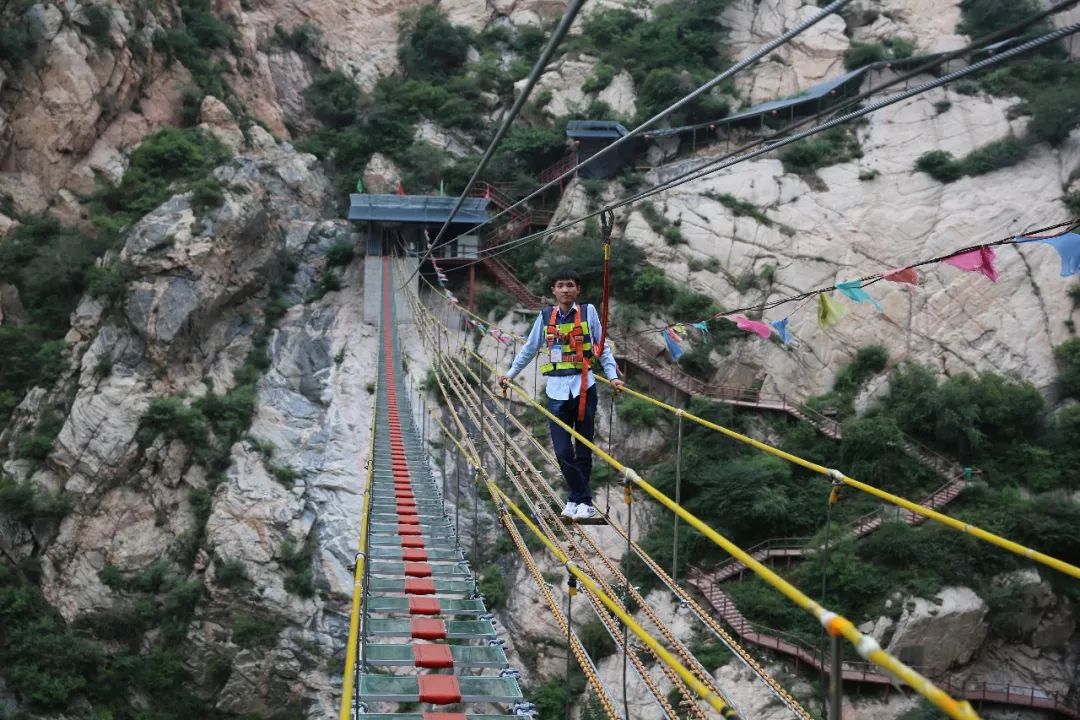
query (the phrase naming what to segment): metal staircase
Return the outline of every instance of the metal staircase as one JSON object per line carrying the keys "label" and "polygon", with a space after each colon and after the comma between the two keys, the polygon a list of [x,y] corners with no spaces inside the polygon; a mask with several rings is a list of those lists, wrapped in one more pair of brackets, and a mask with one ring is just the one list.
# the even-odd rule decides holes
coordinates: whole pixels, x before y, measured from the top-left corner
{"label": "metal staircase", "polygon": [[[526,702],[496,632],[494,617],[487,612],[442,501],[442,495],[431,474],[404,388],[395,312],[386,257],[383,269],[383,305],[376,403],[371,495],[368,522],[367,562],[364,567],[362,613],[352,717],[358,720],[465,720],[471,718],[503,719],[531,717],[534,707]],[[376,713],[390,703],[425,703],[432,708],[427,712]],[[462,706],[483,703],[508,707],[509,714],[464,712]]]}

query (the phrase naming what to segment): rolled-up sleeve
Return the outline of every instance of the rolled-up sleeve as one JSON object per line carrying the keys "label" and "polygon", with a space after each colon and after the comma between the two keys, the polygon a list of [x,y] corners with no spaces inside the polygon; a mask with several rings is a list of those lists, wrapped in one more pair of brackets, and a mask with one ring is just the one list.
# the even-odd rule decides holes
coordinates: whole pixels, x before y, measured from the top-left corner
{"label": "rolled-up sleeve", "polygon": [[537,354],[542,346],[544,338],[542,318],[542,314],[538,314],[536,320],[524,345],[514,359],[507,373],[508,377],[512,379],[516,377],[529,363]]}

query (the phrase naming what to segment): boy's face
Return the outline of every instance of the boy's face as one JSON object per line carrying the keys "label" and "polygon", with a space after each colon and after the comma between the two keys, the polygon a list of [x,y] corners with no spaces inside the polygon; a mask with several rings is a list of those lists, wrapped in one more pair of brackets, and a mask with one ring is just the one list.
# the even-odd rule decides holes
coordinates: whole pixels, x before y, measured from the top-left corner
{"label": "boy's face", "polygon": [[572,280],[556,280],[552,288],[553,296],[560,305],[570,306],[575,302],[580,290],[576,281]]}

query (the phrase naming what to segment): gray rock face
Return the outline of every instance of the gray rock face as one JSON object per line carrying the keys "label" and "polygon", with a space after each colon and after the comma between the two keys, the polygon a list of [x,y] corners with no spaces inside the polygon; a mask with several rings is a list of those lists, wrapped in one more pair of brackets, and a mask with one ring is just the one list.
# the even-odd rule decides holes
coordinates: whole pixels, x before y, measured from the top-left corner
{"label": "gray rock face", "polygon": [[[963,587],[944,588],[930,601],[919,598],[908,600],[887,648],[894,655],[904,653],[920,659],[911,663],[923,668],[924,673],[933,676],[969,661],[976,655],[987,636],[989,629],[986,620],[988,605],[971,590]],[[950,638],[950,642],[942,642],[942,638]]]}

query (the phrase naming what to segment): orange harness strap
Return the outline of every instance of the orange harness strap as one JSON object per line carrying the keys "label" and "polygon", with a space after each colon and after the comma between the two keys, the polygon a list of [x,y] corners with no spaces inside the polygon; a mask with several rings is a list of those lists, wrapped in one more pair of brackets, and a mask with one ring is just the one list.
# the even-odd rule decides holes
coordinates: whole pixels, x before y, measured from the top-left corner
{"label": "orange harness strap", "polygon": [[[581,308],[580,304],[575,307],[575,312],[572,331],[567,337],[567,341],[572,350],[574,361],[581,364],[581,380],[579,396],[577,420],[580,422],[584,420],[586,408],[586,394],[588,387],[588,376],[589,366],[585,361],[583,347],[583,333],[581,323]],[[549,320],[546,335],[550,345],[559,342],[557,324],[558,306],[553,306]]]}

